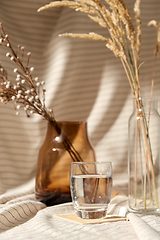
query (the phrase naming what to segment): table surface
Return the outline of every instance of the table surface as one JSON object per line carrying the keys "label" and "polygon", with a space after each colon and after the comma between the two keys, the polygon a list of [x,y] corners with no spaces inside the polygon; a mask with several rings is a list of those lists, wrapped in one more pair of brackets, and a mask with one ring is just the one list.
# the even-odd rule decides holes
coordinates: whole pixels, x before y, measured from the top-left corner
{"label": "table surface", "polygon": [[[61,215],[66,215],[74,213],[72,203],[68,203],[49,207],[47,207],[42,203],[36,200],[33,190],[34,189],[26,191],[23,188],[23,192],[19,191],[10,193],[10,192],[0,196],[0,239],[17,239],[15,240],[24,239],[40,239],[48,240],[51,239],[58,240],[62,239],[69,240],[89,240],[107,240],[105,239],[114,240],[154,240],[160,239],[160,215],[154,215],[138,216],[132,213],[128,213],[128,220],[124,220],[124,217],[121,221],[117,221],[98,223],[87,223],[87,224],[69,220],[61,217]],[[118,195],[113,198],[111,204],[118,211],[124,207],[128,197]],[[113,214],[118,214],[115,210]]]}

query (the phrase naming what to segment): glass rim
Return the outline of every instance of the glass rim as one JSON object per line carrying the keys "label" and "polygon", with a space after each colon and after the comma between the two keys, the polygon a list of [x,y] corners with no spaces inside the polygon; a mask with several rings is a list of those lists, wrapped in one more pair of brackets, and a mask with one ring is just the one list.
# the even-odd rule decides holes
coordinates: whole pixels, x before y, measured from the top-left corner
{"label": "glass rim", "polygon": [[[87,124],[88,122],[87,121],[83,121],[77,120],[78,121],[74,120],[57,120],[56,122],[60,124],[83,124],[81,123]],[[49,121],[49,123],[50,123],[50,122]]]}
{"label": "glass rim", "polygon": [[112,162],[110,161],[105,162],[101,161],[97,161],[93,162],[71,162],[71,166],[73,164],[83,165],[81,164],[108,164],[112,165]]}

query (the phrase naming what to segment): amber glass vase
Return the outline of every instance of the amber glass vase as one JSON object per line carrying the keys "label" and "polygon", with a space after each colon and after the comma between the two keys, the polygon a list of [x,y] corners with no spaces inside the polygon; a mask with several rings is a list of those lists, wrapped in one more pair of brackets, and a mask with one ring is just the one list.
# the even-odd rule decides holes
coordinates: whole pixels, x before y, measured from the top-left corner
{"label": "amber glass vase", "polygon": [[49,206],[70,201],[71,201],[70,188],[70,178],[69,180],[70,172],[70,162],[91,162],[95,161],[95,156],[94,151],[89,141],[87,131],[87,122],[49,122],[46,137],[43,144],[40,149],[38,158],[37,167],[36,180],[35,193],[37,198],[44,203]]}

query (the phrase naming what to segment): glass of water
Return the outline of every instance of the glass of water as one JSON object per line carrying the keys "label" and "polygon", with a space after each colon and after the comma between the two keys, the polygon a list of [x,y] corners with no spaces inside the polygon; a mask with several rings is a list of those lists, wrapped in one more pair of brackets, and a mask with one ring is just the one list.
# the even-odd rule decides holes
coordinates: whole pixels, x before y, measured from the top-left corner
{"label": "glass of water", "polygon": [[111,162],[89,162],[91,163],[83,162],[71,162],[70,179],[70,187],[73,204],[78,217],[85,219],[92,219],[105,218],[107,214],[107,209],[110,202],[112,190],[112,166]]}

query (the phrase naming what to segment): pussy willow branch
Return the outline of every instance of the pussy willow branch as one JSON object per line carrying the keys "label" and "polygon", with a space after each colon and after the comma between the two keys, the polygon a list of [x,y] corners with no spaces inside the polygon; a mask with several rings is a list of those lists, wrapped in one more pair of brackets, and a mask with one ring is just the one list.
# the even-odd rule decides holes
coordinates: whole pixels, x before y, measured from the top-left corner
{"label": "pussy willow branch", "polygon": [[[29,68],[29,61],[31,53],[27,53],[27,66],[23,65],[24,47],[18,46],[17,53],[13,48],[10,41],[8,36],[5,32],[3,28],[2,23],[0,23],[0,32],[1,30],[0,39],[0,46],[6,47],[9,52],[5,55],[19,67],[14,69],[14,71],[17,74],[15,83],[12,83],[8,78],[7,72],[0,63],[0,98],[1,102],[8,103],[9,101],[13,101],[17,115],[22,107],[25,111],[28,118],[34,113],[41,115],[45,119],[51,123],[59,135],[61,135],[63,140],[63,144],[66,150],[67,150],[73,161],[77,161],[82,162],[83,160],[80,155],[69,140],[63,133],[61,129],[56,121],[54,117],[53,110],[51,109],[47,109],[45,103],[45,95],[44,82],[39,82],[37,76],[36,78],[32,77],[32,73],[34,69],[33,67]],[[21,59],[18,55],[21,49]],[[41,99],[42,96],[42,101]]]}

